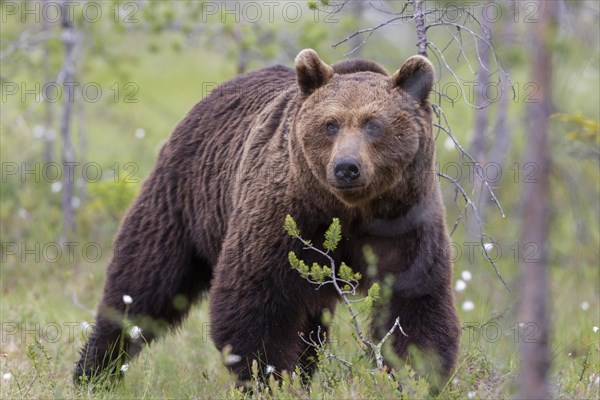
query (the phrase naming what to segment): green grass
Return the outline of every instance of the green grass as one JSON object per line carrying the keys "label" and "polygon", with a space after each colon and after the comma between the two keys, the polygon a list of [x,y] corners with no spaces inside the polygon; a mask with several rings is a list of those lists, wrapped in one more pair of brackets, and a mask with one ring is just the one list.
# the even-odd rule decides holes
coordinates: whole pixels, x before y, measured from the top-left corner
{"label": "green grass", "polygon": [[[12,374],[11,380],[2,380],[0,398],[166,398],[221,398],[242,396],[234,388],[235,380],[221,363],[221,357],[212,344],[208,335],[209,320],[206,300],[193,309],[183,326],[145,349],[139,358],[131,362],[123,383],[110,392],[87,393],[76,390],[71,383],[73,364],[78,358],[77,352],[84,340],[83,322],[93,322],[92,314],[74,303],[69,292],[73,290],[82,306],[91,311],[98,301],[103,280],[104,261],[98,265],[78,264],[75,274],[58,264],[37,265],[24,272],[22,265],[3,266],[2,309],[2,339],[0,372]],[[458,305],[467,297],[476,304],[474,312],[459,311],[464,326],[459,363],[455,374],[441,393],[440,398],[463,398],[470,395],[479,398],[505,398],[515,394],[515,379],[518,369],[518,345],[526,333],[522,331],[516,337],[514,307],[490,321],[504,304],[511,304],[512,295],[505,293],[499,296],[498,302],[489,302],[487,285],[481,283],[486,272],[476,274],[465,291],[459,294]],[[593,332],[594,318],[599,312],[595,284],[599,278],[597,271],[579,279],[571,279],[569,272],[554,268],[551,282],[562,282],[561,287],[552,286],[553,311],[552,350],[553,359],[552,382],[556,397],[593,398],[599,395],[597,380],[600,369],[598,333]],[[357,357],[359,347],[352,333],[348,313],[342,309],[334,319],[335,337],[341,354],[358,360],[351,374],[344,367],[324,361],[310,388],[304,388],[290,379],[277,398],[357,398],[394,396],[395,387],[382,376],[374,378],[364,370],[372,365],[364,358]],[[428,387],[404,371],[402,384],[416,396]],[[580,303],[584,298],[591,304],[588,310],[581,309]],[[500,291],[498,283],[492,280],[490,284]]]}

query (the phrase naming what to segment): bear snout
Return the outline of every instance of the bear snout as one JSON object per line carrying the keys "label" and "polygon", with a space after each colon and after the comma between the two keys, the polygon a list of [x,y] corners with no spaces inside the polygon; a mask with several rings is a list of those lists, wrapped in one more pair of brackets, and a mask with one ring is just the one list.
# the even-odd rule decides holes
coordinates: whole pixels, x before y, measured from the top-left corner
{"label": "bear snout", "polygon": [[333,168],[334,175],[338,183],[340,183],[344,186],[352,185],[360,177],[362,168],[358,160],[351,158],[345,158],[338,160],[334,163]]}

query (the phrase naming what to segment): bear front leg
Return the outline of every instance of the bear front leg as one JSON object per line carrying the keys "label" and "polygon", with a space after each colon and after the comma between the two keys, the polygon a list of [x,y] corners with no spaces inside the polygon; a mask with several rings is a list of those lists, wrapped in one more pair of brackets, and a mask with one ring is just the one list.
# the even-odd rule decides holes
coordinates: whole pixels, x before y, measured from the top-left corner
{"label": "bear front leg", "polygon": [[449,286],[440,288],[430,294],[417,298],[404,298],[399,292],[394,291],[387,310],[382,313],[385,318],[374,318],[376,335],[380,338],[391,328],[397,317],[407,337],[396,331],[393,337],[393,347],[397,355],[408,362],[418,372],[427,376],[430,381],[435,385],[450,377],[457,360],[461,333],[461,327],[453,305],[453,293]]}
{"label": "bear front leg", "polygon": [[258,361],[259,378],[264,378],[273,373],[279,373],[285,370],[292,372],[299,360],[302,350],[298,334],[301,330],[306,314],[299,308],[300,301],[288,297],[276,287],[276,283],[265,281],[261,283],[249,279],[256,286],[244,288],[235,287],[219,280],[214,281],[210,294],[211,336],[217,348],[222,351],[229,347],[229,356],[225,361],[228,367],[235,373],[242,384],[252,380],[252,360]]}
{"label": "bear front leg", "polygon": [[[211,337],[220,351],[229,348],[229,355],[224,362],[235,373],[242,384],[252,379],[252,361],[258,360],[259,378],[264,378],[273,373],[277,374],[285,370],[292,373],[298,364],[311,369],[307,356],[302,358],[307,346],[298,335],[301,331],[307,336],[311,330],[316,330],[321,311],[329,305],[331,298],[325,291],[318,291],[291,268],[287,260],[289,250],[300,251],[291,239],[284,236],[283,228],[272,233],[265,229],[251,228],[262,224],[239,220],[239,226],[250,227],[243,230],[239,229],[229,232],[214,270],[214,277],[209,295],[211,323]],[[283,216],[269,216],[266,220],[284,221]]]}
{"label": "bear front leg", "polygon": [[115,378],[122,378],[122,373],[120,367],[127,362],[133,357],[138,354],[141,348],[141,342],[130,340],[121,324],[117,323],[109,318],[103,313],[99,313],[96,319],[94,329],[81,351],[81,357],[75,368],[74,377],[75,384],[91,383],[94,384],[104,383],[110,386]]}
{"label": "bear front leg", "polygon": [[393,346],[400,357],[405,359],[420,373],[430,374],[431,378],[448,378],[456,362],[458,353],[461,330],[454,306],[454,299],[451,285],[452,265],[448,257],[449,239],[445,231],[443,218],[437,221],[422,222],[396,236],[379,236],[370,238],[367,244],[371,245],[378,258],[377,279],[383,281],[392,277],[391,288],[392,294],[388,304],[374,303],[378,310],[374,314],[373,324],[378,337],[383,337],[393,325],[397,317],[407,337],[396,331]]}

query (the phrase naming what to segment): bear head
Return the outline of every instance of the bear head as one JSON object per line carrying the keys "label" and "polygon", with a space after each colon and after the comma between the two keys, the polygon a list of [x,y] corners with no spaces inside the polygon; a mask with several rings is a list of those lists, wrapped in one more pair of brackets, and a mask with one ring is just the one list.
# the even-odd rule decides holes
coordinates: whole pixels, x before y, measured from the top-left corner
{"label": "bear head", "polygon": [[426,58],[419,56],[410,57],[391,77],[377,64],[357,60],[353,67],[346,62],[331,66],[322,61],[313,49],[305,49],[296,57],[296,73],[302,104],[295,120],[292,132],[311,173],[326,189],[348,206],[359,206],[390,191],[403,190],[402,186],[415,174],[425,174],[432,165],[434,157],[434,150],[431,123],[431,107],[427,99],[434,83],[435,75],[433,66]]}

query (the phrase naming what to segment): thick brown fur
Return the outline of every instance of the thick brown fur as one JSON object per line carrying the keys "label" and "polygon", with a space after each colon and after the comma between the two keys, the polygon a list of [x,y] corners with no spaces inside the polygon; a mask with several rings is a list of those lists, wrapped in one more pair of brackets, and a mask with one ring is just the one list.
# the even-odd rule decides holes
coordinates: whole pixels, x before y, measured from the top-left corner
{"label": "thick brown fur", "polygon": [[[337,262],[343,261],[365,275],[362,287],[392,275],[392,297],[374,321],[374,334],[383,335],[397,317],[408,336],[396,335],[393,345],[400,357],[406,357],[410,345],[435,356],[441,373],[447,377],[456,361],[460,331],[451,288],[452,265],[445,253],[449,242],[445,222],[445,213],[434,171],[435,150],[431,126],[431,108],[427,100],[433,77],[433,67],[421,57],[412,58],[391,78],[380,65],[367,61],[346,61],[329,67],[311,50],[303,50],[296,60],[296,70],[278,66],[250,73],[222,85],[194,107],[178,125],[160,153],[155,167],[126,216],[116,238],[117,251],[109,266],[104,291],[93,333],[84,347],[75,372],[76,379],[96,377],[116,360],[124,314],[141,328],[147,341],[180,322],[201,293],[209,291],[212,338],[219,350],[227,347],[241,359],[228,365],[241,381],[249,379],[251,360],[258,359],[263,371],[269,364],[278,371],[293,370],[297,364],[309,373],[313,366],[312,353],[297,335],[317,331],[324,309],[334,310],[338,299],[329,285],[317,290],[288,266],[287,255],[292,249],[308,262],[325,261],[306,251],[283,232],[284,215],[292,214],[305,238],[321,244],[323,233],[334,216],[341,219],[344,239],[334,256]],[[377,275],[369,276],[363,254],[363,245],[370,245],[379,259]],[[123,337],[127,357],[137,354],[141,345]],[[343,160],[349,160],[355,175],[339,178],[348,171],[338,168]],[[131,295],[133,303],[126,307],[121,296]]]}

